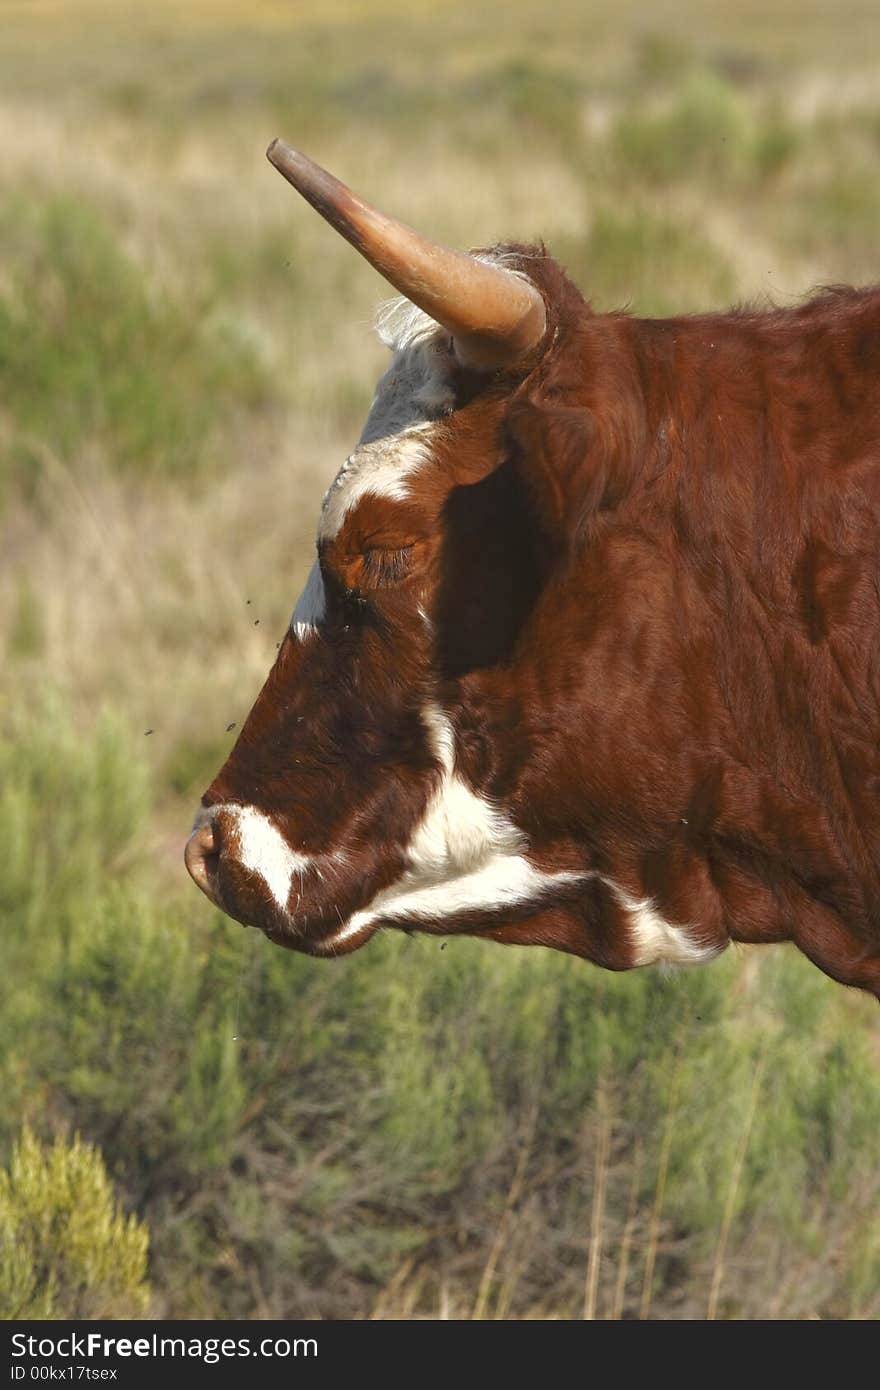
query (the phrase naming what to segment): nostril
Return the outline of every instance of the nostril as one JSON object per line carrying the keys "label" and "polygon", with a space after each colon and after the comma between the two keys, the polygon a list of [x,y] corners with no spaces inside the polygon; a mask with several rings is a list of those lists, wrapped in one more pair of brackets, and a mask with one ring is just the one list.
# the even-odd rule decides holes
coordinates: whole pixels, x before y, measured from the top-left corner
{"label": "nostril", "polygon": [[215,875],[221,852],[221,847],[216,831],[211,828],[207,828],[207,833],[204,837],[201,849],[204,866],[210,876]]}
{"label": "nostril", "polygon": [[212,825],[204,825],[193,831],[187,843],[184,856],[186,868],[195,882],[208,897],[216,901],[216,877],[220,854],[219,840]]}

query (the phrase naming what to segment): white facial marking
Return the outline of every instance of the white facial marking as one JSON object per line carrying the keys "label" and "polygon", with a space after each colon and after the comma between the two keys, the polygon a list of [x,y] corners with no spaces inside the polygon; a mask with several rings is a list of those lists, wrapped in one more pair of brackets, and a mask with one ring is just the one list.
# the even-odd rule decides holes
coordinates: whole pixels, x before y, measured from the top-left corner
{"label": "white facial marking", "polygon": [[[403,501],[409,494],[407,479],[429,459],[429,442],[438,422],[455,407],[455,395],[452,380],[455,362],[450,335],[424,312],[404,298],[393,299],[381,307],[376,326],[380,338],[393,352],[393,362],[379,382],[363,433],[353,454],[348,458],[324,498],[318,540],[331,540],[338,534],[346,516],[362,497],[370,493]],[[502,268],[531,284],[519,266],[523,254],[496,250],[479,253],[477,259]]]}
{"label": "white facial marking", "polygon": [[264,815],[253,807],[227,803],[211,808],[212,813],[221,813],[234,819],[229,833],[237,839],[235,858],[245,867],[263,878],[278,908],[286,914],[294,874],[301,875],[312,866],[312,857],[292,851],[280,833]]}
{"label": "white facial marking", "polygon": [[581,881],[590,875],[574,872],[545,873],[535,868],[525,856],[526,837],[503,813],[469,789],[454,771],[454,735],[448,720],[436,706],[430,706],[422,713],[436,756],[443,769],[442,778],[411,841],[406,854],[407,868],[398,881],[378,894],[366,908],[354,914],[331,940],[337,945],[378,920],[389,917],[417,920],[439,920],[472,911],[498,911],[536,898],[548,889]]}
{"label": "white facial marking", "polygon": [[354,914],[345,925],[332,939],[333,943],[341,943],[361,929],[387,917],[433,922],[469,912],[484,911],[498,912],[534,899],[552,888],[581,881],[586,876],[575,872],[544,873],[534,868],[525,857],[493,854],[479,869],[451,880],[419,888],[417,872],[409,872],[394,886],[377,895],[368,908]]}
{"label": "white facial marking", "polygon": [[399,329],[394,345],[394,361],[379,383],[364,431],[355,452],[348,458],[325,496],[319,527],[319,540],[331,540],[338,534],[349,511],[368,493],[403,501],[408,496],[408,479],[430,459],[429,447],[436,421],[453,406],[453,394],[449,379],[451,361],[442,329],[415,309],[407,317],[405,329]]}
{"label": "white facial marking", "polygon": [[[327,952],[369,926],[389,917],[431,922],[473,911],[497,911],[538,898],[550,889],[600,878],[628,914],[636,966],[655,963],[694,964],[708,959],[724,948],[699,944],[694,928],[671,924],[661,917],[650,899],[636,899],[612,880],[590,870],[547,872],[538,869],[526,858],[527,838],[502,811],[471,791],[454,772],[454,735],[449,721],[437,706],[427,706],[423,715],[443,775],[407,850],[405,872],[322,944]],[[438,421],[453,405],[448,337],[441,328],[406,300],[393,301],[379,320],[379,333],[394,352],[394,361],[380,382],[360,441],[324,497],[317,539],[332,540],[339,532],[349,511],[368,493],[403,501],[409,494],[409,479],[430,460],[430,443]],[[279,908],[286,913],[294,875],[311,870],[324,879],[315,857],[294,853],[271,822],[253,807],[228,805],[203,809],[196,816],[194,832],[220,811],[235,814],[240,863],[263,878]],[[326,613],[326,597],[319,565],[316,559],[291,620],[291,632],[301,641],[314,634]],[[430,626],[428,615],[419,607],[419,617]],[[341,852],[320,860],[343,859]]]}
{"label": "white facial marking", "polygon": [[290,628],[292,634],[301,642],[314,633],[326,614],[326,597],[319,562],[315,559],[302,594],[297,602],[291,619]]}
{"label": "white facial marking", "polygon": [[443,770],[441,781],[409,845],[405,872],[398,881],[378,894],[367,907],[354,914],[327,944],[329,950],[384,918],[402,918],[412,921],[436,922],[471,911],[498,911],[537,899],[554,889],[600,878],[627,913],[634,946],[634,966],[657,963],[696,964],[713,957],[719,948],[700,944],[691,928],[673,925],[661,917],[650,900],[638,900],[610,879],[591,870],[547,872],[538,869],[525,857],[526,837],[501,811],[471,791],[454,772],[454,734],[447,717],[434,705],[422,711],[435,755]]}
{"label": "white facial marking", "polygon": [[319,527],[319,540],[333,540],[338,534],[347,515],[367,493],[403,501],[408,495],[408,478],[422,467],[430,457],[426,435],[431,428],[423,425],[413,427],[405,433],[359,446],[344,464],[324,499]]}
{"label": "white facial marking", "polygon": [[702,963],[719,953],[720,947],[702,945],[695,939],[692,928],[673,925],[660,916],[650,899],[640,900],[634,898],[610,879],[602,879],[628,914],[635,955],[634,966],[662,963],[686,965]]}

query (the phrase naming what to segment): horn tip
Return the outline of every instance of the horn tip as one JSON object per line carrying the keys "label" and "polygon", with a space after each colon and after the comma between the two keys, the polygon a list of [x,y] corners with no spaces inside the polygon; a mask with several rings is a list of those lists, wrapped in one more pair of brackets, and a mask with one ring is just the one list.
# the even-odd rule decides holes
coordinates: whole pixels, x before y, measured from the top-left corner
{"label": "horn tip", "polygon": [[307,156],[277,136],[269,145],[266,151],[266,156],[270,163],[290,182],[301,191],[304,191],[302,186],[303,180],[313,180],[318,177],[329,178],[327,174]]}
{"label": "horn tip", "polygon": [[276,137],[270,143],[266,151],[266,157],[279,171],[286,174],[287,170],[312,166],[313,162],[299,151],[288,144],[283,139]]}

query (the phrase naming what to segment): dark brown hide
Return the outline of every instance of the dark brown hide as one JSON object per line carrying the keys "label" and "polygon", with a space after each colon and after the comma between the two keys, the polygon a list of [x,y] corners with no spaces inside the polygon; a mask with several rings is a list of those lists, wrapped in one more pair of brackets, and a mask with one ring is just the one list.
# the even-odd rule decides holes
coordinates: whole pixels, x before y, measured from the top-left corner
{"label": "dark brown hide", "polygon": [[[478,377],[450,364],[457,407],[434,428],[430,464],[412,478],[406,501],[366,496],[322,555],[329,610],[323,637],[302,649],[289,640],[206,804],[247,801],[269,815],[293,849],[316,853],[343,846],[349,866],[312,892],[297,930],[272,937],[309,950],[402,873],[408,841],[441,775],[418,712],[433,700],[454,728],[456,774],[522,830],[536,870],[580,872],[585,880],[509,910],[398,924],[555,946],[617,969],[636,964],[631,903],[647,902],[708,955],[730,941],[792,941],[833,979],[880,993],[880,710],[880,389],[880,290],[828,290],[795,309],[747,310],[659,321],[591,312],[574,286],[540,249],[515,248],[548,306],[548,349],[518,374]],[[417,598],[432,620],[430,634],[416,616]]]}

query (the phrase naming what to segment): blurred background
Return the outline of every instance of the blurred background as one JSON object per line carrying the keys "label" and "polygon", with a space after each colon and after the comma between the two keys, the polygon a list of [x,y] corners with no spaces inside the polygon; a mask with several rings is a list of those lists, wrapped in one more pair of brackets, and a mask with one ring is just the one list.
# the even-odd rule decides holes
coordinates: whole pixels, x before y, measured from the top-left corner
{"label": "blurred background", "polygon": [[336,964],[285,954],[215,913],[185,877],[181,853],[197,799],[223,760],[268,670],[309,566],[320,496],[358,435],[384,355],[369,326],[387,287],[268,167],[263,150],[275,134],[301,146],[389,212],[456,246],[543,237],[597,307],[658,314],[752,301],[789,304],[819,283],[876,280],[880,271],[880,17],[874,0],[731,0],[725,7],[625,0],[304,0],[0,1],[0,1315],[13,1316],[865,1318],[880,1314],[880,1082],[876,1003],[836,986],[790,949],[736,950],[701,972],[610,974],[548,952],[394,936]]}

